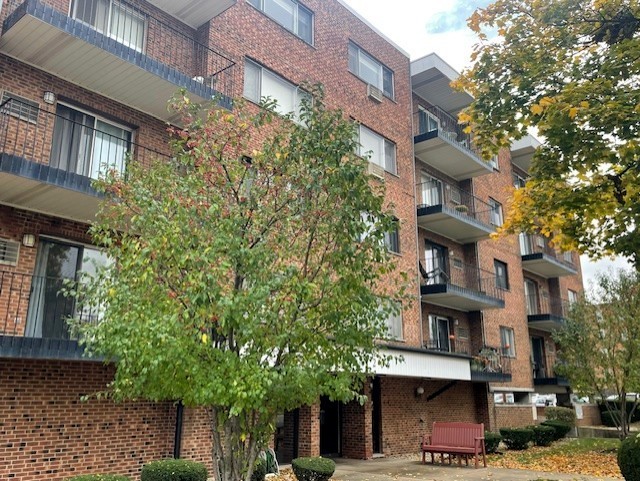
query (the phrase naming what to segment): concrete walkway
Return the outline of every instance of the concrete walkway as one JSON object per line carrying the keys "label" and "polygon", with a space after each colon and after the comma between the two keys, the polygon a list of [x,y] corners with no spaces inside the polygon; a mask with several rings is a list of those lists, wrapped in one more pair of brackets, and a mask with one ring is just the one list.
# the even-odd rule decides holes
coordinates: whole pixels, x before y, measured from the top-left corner
{"label": "concrete walkway", "polygon": [[337,469],[332,479],[340,481],[451,481],[455,480],[464,481],[535,481],[539,479],[553,481],[621,481],[621,478],[598,477],[553,473],[548,473],[520,470],[497,468],[481,468],[433,465],[429,464],[422,465],[420,460],[395,457],[364,460],[336,459]]}

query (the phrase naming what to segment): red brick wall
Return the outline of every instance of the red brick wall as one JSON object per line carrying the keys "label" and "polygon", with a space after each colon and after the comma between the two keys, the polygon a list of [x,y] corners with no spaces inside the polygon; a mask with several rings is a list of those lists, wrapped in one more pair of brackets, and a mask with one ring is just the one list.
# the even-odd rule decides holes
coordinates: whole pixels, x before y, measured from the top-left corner
{"label": "red brick wall", "polygon": [[521,427],[534,424],[533,413],[534,408],[530,405],[505,405],[495,404],[495,421],[496,425],[494,429],[513,427]]}
{"label": "red brick wall", "polygon": [[582,419],[576,419],[576,426],[598,426],[602,424],[601,415],[600,411],[597,405],[593,404],[581,404],[582,411],[583,415]]}
{"label": "red brick wall", "polygon": [[137,478],[142,464],[154,460],[172,456],[175,424],[175,407],[170,403],[139,402],[118,404],[103,400],[81,401],[81,396],[102,392],[112,377],[113,368],[98,363],[80,362],[9,360],[0,361],[0,452],[0,479],[18,479],[22,481],[58,481],[73,475],[87,473],[119,473]]}
{"label": "red brick wall", "polygon": [[186,459],[194,460],[205,464],[211,476],[213,474],[212,455],[212,443],[210,417],[206,409],[202,408],[185,408],[183,415],[182,437],[180,457]]}

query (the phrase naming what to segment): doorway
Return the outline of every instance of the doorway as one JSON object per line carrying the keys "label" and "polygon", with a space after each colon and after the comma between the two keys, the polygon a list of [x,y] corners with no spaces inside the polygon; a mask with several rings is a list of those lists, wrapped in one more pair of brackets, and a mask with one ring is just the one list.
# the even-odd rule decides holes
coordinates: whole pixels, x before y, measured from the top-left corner
{"label": "doorway", "polygon": [[341,452],[341,403],[335,401],[331,401],[326,395],[320,398],[320,454],[323,456],[340,456]]}
{"label": "doorway", "polygon": [[372,442],[373,454],[382,454],[383,451],[382,446],[382,412],[381,389],[381,381],[380,377],[374,377],[373,382],[371,395],[372,401]]}
{"label": "doorway", "polygon": [[537,379],[546,377],[545,361],[544,348],[544,339],[541,337],[532,337],[531,340],[533,363],[533,375],[534,379]]}

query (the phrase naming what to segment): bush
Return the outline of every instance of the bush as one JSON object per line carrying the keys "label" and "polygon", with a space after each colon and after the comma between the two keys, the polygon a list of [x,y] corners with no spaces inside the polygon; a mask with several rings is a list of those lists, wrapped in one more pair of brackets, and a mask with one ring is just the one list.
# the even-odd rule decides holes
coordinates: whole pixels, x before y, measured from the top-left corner
{"label": "bush", "polygon": [[167,459],[148,463],[142,467],[140,481],[207,481],[208,476],[206,468],[203,464],[192,461],[177,459]]}
{"label": "bush", "polygon": [[640,433],[629,437],[622,442],[618,451],[618,462],[622,475],[626,481],[640,481]]}
{"label": "bush", "polygon": [[570,425],[562,421],[551,421],[547,420],[540,424],[554,428],[555,432],[554,441],[564,438],[569,432],[572,429]]}
{"label": "bush", "polygon": [[498,433],[491,432],[485,431],[485,448],[487,453],[495,453],[498,451],[499,445],[502,440],[502,436]]}
{"label": "bush", "polygon": [[553,427],[544,425],[535,425],[530,427],[533,432],[533,441],[536,446],[549,446],[555,439],[556,431]]}
{"label": "bush", "polygon": [[508,449],[517,450],[523,450],[528,448],[528,444],[533,440],[534,433],[531,429],[525,428],[503,428],[499,430],[504,442]]}
{"label": "bush", "polygon": [[267,472],[267,464],[264,459],[258,458],[254,464],[254,469],[251,477],[251,481],[263,481]]}
{"label": "bush", "polygon": [[545,407],[545,413],[546,419],[552,421],[562,421],[567,423],[572,427],[574,427],[576,422],[576,415],[574,409],[570,408],[562,407]]}
{"label": "bush", "polygon": [[335,462],[330,459],[319,457],[300,457],[302,458],[297,458],[292,461],[292,468],[298,480],[299,481],[329,481],[335,470]]}
{"label": "bush", "polygon": [[619,422],[621,415],[620,411],[603,411],[601,415],[602,424],[609,427],[616,427],[616,420],[619,424]]}
{"label": "bush", "polygon": [[86,475],[80,475],[69,478],[65,481],[131,481],[129,477],[120,475],[110,474],[88,474]]}

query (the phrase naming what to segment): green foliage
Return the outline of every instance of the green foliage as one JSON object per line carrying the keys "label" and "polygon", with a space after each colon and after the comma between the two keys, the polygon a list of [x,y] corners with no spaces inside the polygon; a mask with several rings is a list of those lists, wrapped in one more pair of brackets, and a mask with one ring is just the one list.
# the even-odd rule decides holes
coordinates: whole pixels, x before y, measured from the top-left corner
{"label": "green foliage", "polygon": [[601,420],[603,425],[609,427],[615,427],[620,426],[620,422],[621,414],[619,410],[614,410],[612,411],[605,411],[601,412]]}
{"label": "green foliage", "polygon": [[545,413],[546,419],[551,421],[556,420],[565,422],[572,427],[576,426],[575,425],[576,419],[576,415],[574,409],[565,407],[557,407],[551,406],[545,408]]}
{"label": "green foliage", "polygon": [[143,465],[141,472],[141,481],[207,481],[208,475],[206,468],[203,464],[192,461],[179,459],[166,459],[164,460],[156,461]]}
{"label": "green foliage", "polygon": [[623,476],[626,481],[640,481],[640,434],[634,434],[623,441],[618,451],[618,465]]}
{"label": "green foliage", "polygon": [[534,425],[529,427],[533,432],[533,441],[536,446],[548,446],[555,440],[556,434],[556,429],[550,426],[542,425]]}
{"label": "green foliage", "polygon": [[490,432],[485,430],[485,448],[487,453],[495,453],[498,451],[499,445],[502,440],[502,436],[498,433]]}
{"label": "green foliage", "polygon": [[528,448],[530,443],[534,438],[534,431],[528,428],[501,428],[499,433],[503,436],[503,441],[508,449],[517,450],[523,450]]}
{"label": "green foliage", "polygon": [[88,474],[86,475],[80,475],[69,478],[65,481],[131,481],[129,477],[121,475],[109,474]]}
{"label": "green foliage", "polygon": [[[640,264],[640,237],[635,229],[628,228],[640,224],[640,169],[636,168],[640,150],[638,141],[640,90],[628,88],[640,73],[640,4],[627,0],[557,0],[546,2],[535,0],[496,0],[486,8],[478,9],[468,22],[481,38],[473,54],[474,66],[462,75],[459,86],[475,96],[471,108],[460,117],[469,122],[475,134],[475,139],[485,158],[490,158],[499,147],[506,148],[533,127],[545,137],[545,144],[536,152],[526,187],[517,191],[513,211],[504,225],[510,232],[541,230],[546,234],[555,233],[555,239],[563,248],[580,250],[596,256],[612,253],[627,256]],[[497,34],[498,38],[486,38]]]}
{"label": "green foliage", "polygon": [[255,463],[253,467],[253,472],[251,476],[251,481],[263,481],[267,473],[267,464],[265,460],[259,458]]}
{"label": "green foliage", "polygon": [[96,274],[83,296],[103,308],[102,321],[96,325],[77,323],[88,353],[118,360],[115,378],[107,395],[115,399],[181,400],[185,406],[204,406],[211,414],[215,469],[220,481],[248,481],[251,461],[272,436],[275,414],[315,402],[323,394],[340,401],[363,400],[360,390],[369,366],[388,363],[389,357],[377,349],[377,340],[387,335],[386,320],[407,298],[404,292],[405,275],[395,271],[395,259],[384,246],[385,234],[397,224],[392,212],[384,207],[384,184],[373,180],[367,172],[367,161],[356,154],[355,126],[339,111],[326,109],[320,88],[310,88],[315,101],[303,101],[300,124],[266,110],[235,102],[233,113],[215,106],[202,117],[185,98],[175,102],[185,127],[173,130],[172,161],[152,162],[146,167],[130,161],[125,179],[114,174],[96,185],[106,196],[91,231],[95,244],[103,246],[114,262]]}
{"label": "green foliage", "polygon": [[300,457],[302,458],[297,458],[292,461],[292,468],[298,480],[299,481],[328,481],[334,473],[336,465],[334,461],[328,458],[316,457]]}
{"label": "green foliage", "polygon": [[[597,279],[597,285],[584,297],[572,305],[563,327],[553,334],[554,339],[561,348],[559,355],[561,362],[556,368],[558,375],[567,377],[574,391],[605,400],[612,393],[616,399],[627,399],[628,392],[640,392],[640,299],[640,275],[635,271],[619,271],[609,275],[600,275]],[[616,409],[622,412],[620,429],[623,437],[628,433],[628,418],[627,403],[607,401],[611,409]]]}
{"label": "green foliage", "polygon": [[547,420],[543,422],[542,421],[541,425],[550,427],[554,429],[555,433],[554,437],[554,441],[564,438],[571,430],[572,427],[567,423],[563,421],[555,420]]}

